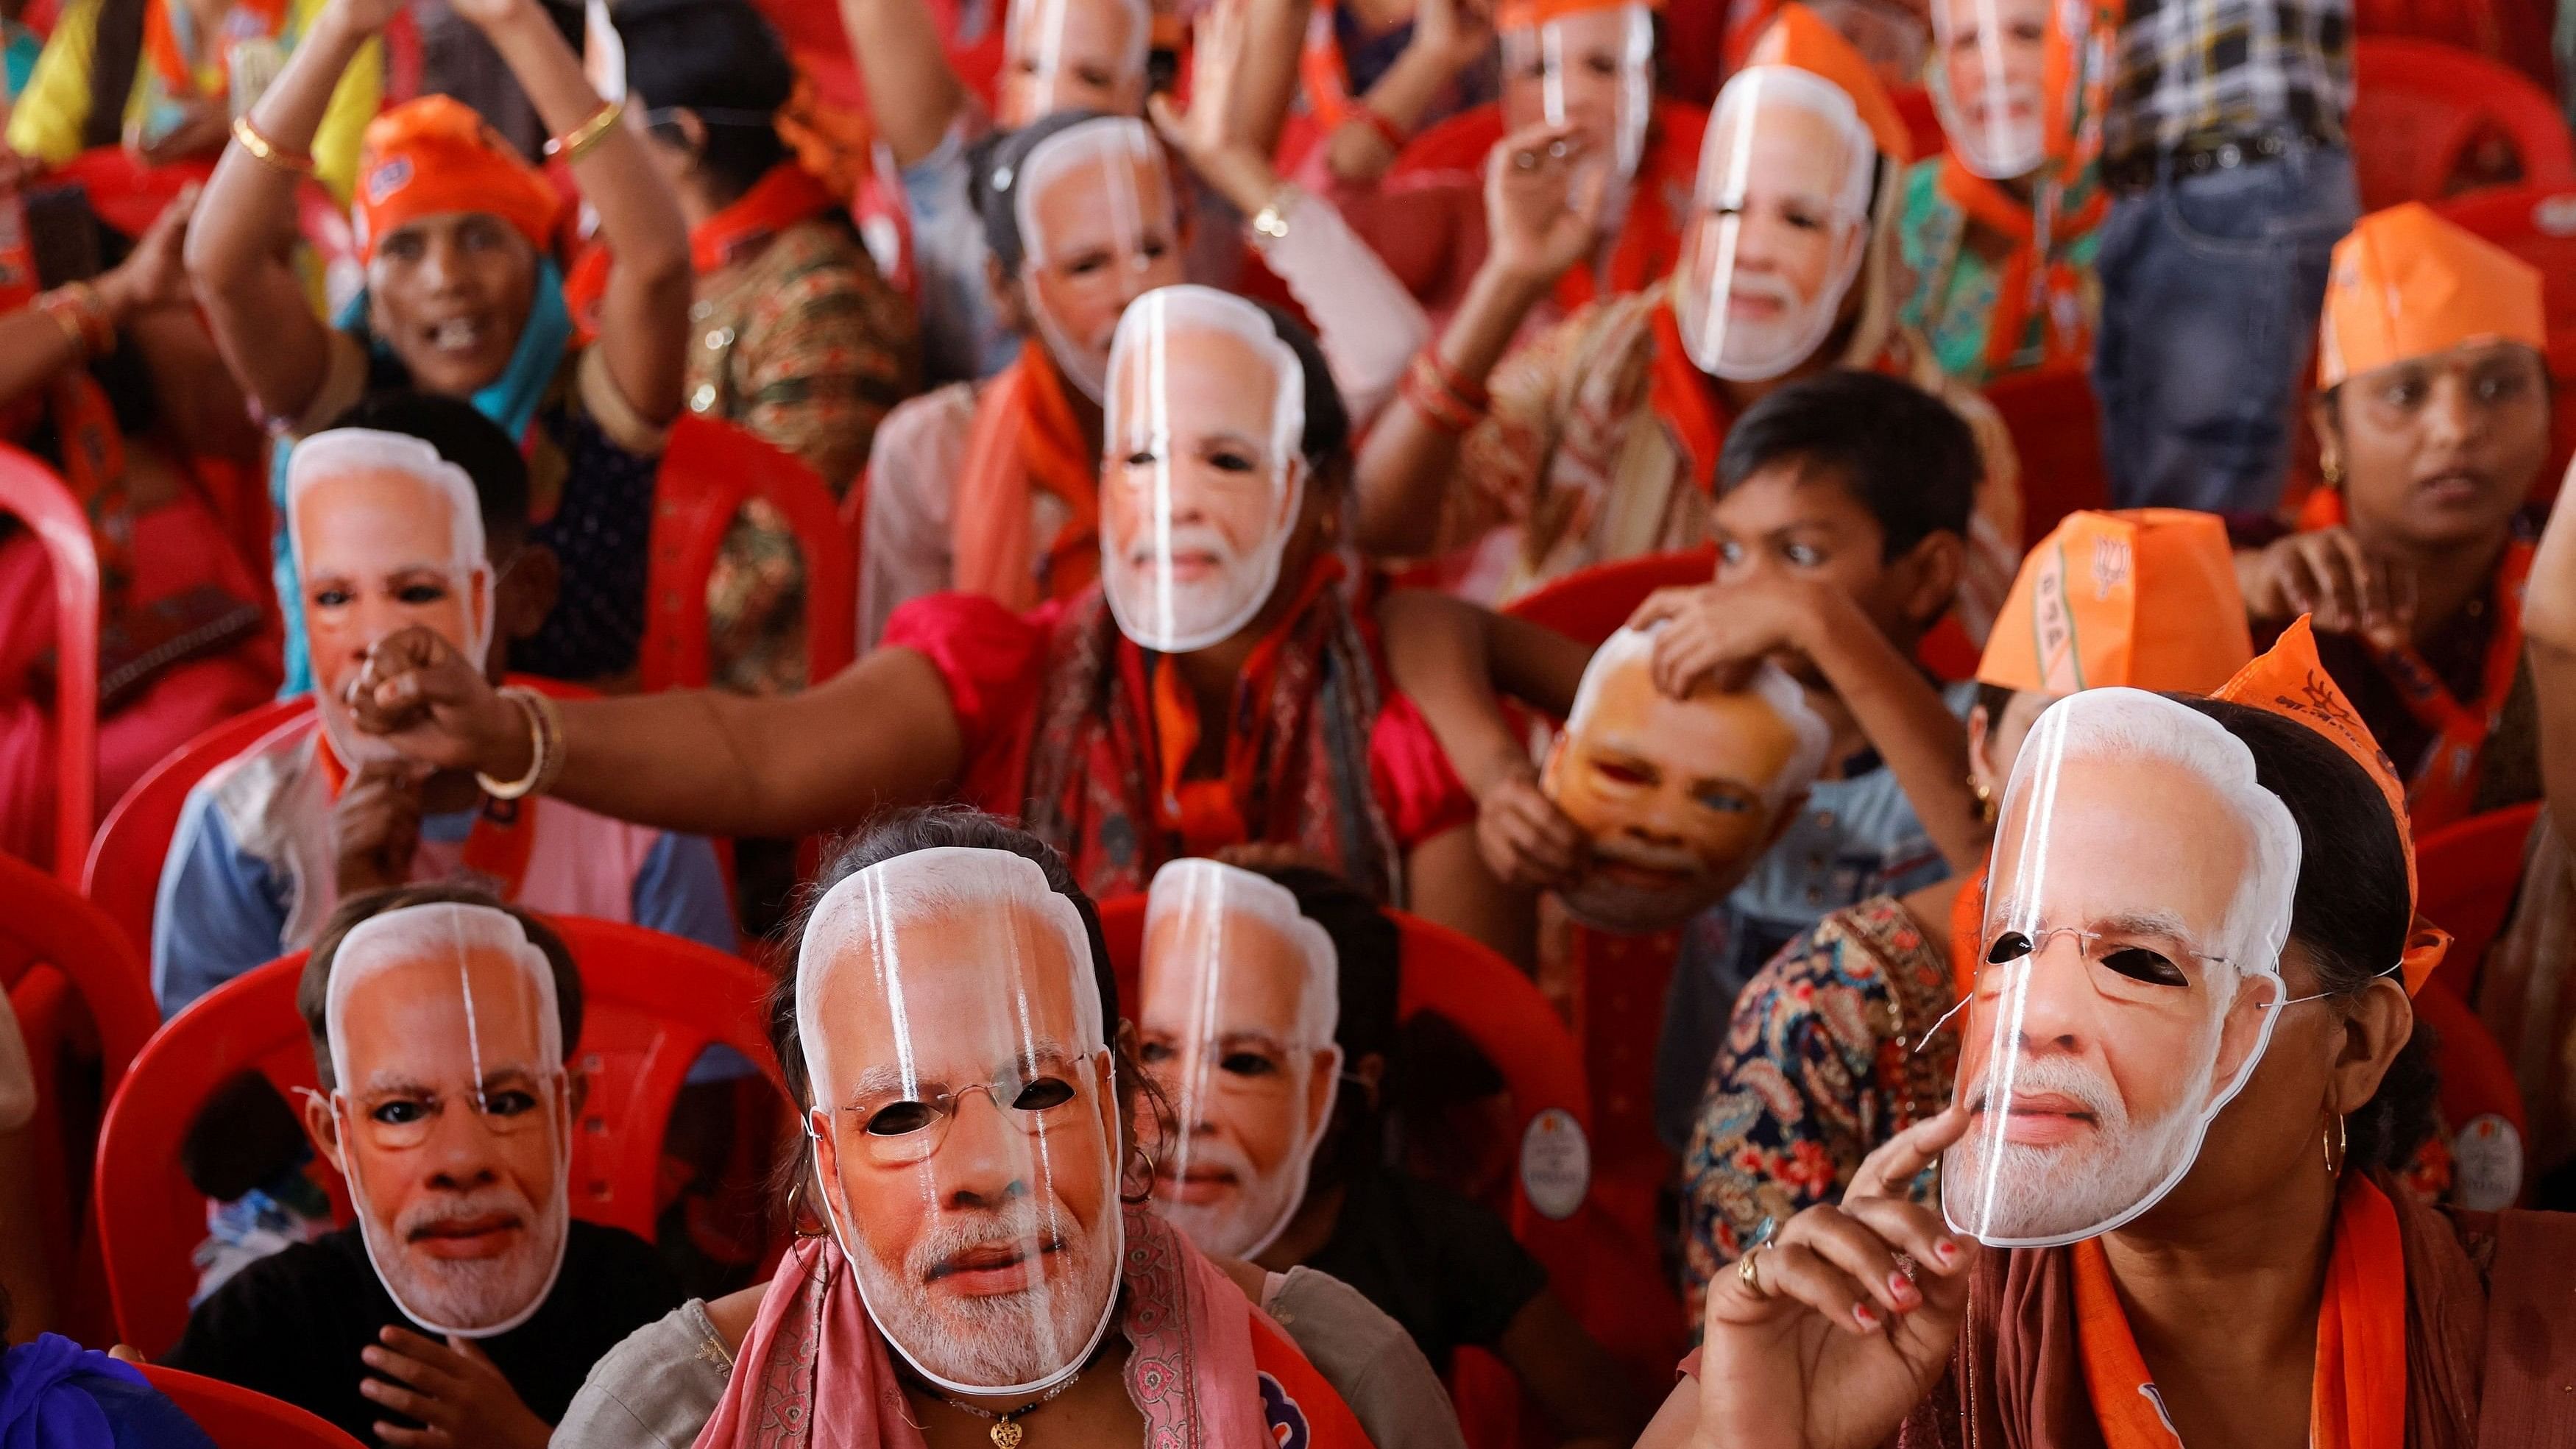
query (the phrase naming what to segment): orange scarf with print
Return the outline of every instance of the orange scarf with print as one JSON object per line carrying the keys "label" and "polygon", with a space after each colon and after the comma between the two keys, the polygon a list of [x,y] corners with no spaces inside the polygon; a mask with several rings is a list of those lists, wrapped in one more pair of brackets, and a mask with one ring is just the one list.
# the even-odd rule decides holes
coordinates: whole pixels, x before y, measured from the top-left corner
{"label": "orange scarf with print", "polygon": [[[144,49],[165,92],[172,97],[196,96],[213,103],[228,99],[230,69],[224,62],[222,34],[200,37],[201,46],[212,44],[215,52],[202,58],[216,79],[211,87],[203,87],[179,39],[170,7],[186,0],[150,0],[144,15]],[[287,15],[287,0],[235,0],[229,10],[250,12],[261,24],[264,35],[278,36]]]}
{"label": "orange scarf with print", "polygon": [[[1098,568],[1098,509],[1096,465],[1058,373],[1040,342],[1024,341],[1019,358],[988,384],[978,402],[956,490],[951,526],[954,588],[995,598],[1016,612],[1079,593],[1096,579]],[[1069,517],[1041,558],[1033,555],[1035,493],[1051,493],[1068,508]]]}
{"label": "orange scarf with print", "polygon": [[[2346,1183],[2338,1203],[2325,1289],[2318,1316],[2310,1437],[2313,1449],[2403,1449],[2407,1431],[2406,1264],[2395,1207],[2377,1185],[2357,1175]],[[2089,1239],[2071,1248],[2079,1353],[2085,1382],[2106,1449],[2180,1449],[2181,1442],[2167,1421],[2129,1327],[2100,1239]]]}
{"label": "orange scarf with print", "polygon": [[784,229],[836,207],[840,203],[822,181],[791,160],[773,166],[752,188],[691,230],[690,243],[693,269],[702,276],[722,270]]}
{"label": "orange scarf with print", "polygon": [[[1952,153],[1945,155],[1936,181],[1943,196],[1971,219],[2009,240],[2014,247],[1998,271],[1998,289],[1988,329],[1984,362],[1989,377],[2009,371],[2027,332],[2033,304],[2044,303],[2041,365],[2069,363],[2090,357],[2090,331],[2080,324],[2083,273],[2065,259],[2062,244],[2054,258],[2040,257],[2032,208],[1995,181],[1973,173]],[[2098,227],[2108,209],[2108,194],[2097,191],[2076,215],[2058,218],[2059,243]],[[2074,327],[2059,326],[2060,315],[2080,320]]]}

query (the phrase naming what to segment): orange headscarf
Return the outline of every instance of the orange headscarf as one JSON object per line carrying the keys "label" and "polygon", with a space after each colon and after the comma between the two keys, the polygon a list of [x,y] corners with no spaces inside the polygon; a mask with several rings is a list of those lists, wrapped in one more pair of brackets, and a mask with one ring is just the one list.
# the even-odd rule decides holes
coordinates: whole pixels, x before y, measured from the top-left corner
{"label": "orange headscarf", "polygon": [[1651,11],[1664,9],[1663,0],[1503,0],[1494,9],[1494,25],[1497,31],[1528,29],[1572,15],[1619,9],[1630,3],[1644,3]]}
{"label": "orange headscarf", "polygon": [[367,126],[353,203],[356,239],[363,256],[370,257],[382,236],[421,217],[449,212],[477,212],[496,216],[521,234],[540,254],[549,251],[562,199],[552,186],[470,108],[444,95],[426,95],[385,112]]}
{"label": "orange headscarf", "polygon": [[2471,344],[2513,341],[2545,353],[2547,343],[2542,274],[2537,268],[2442,218],[2420,203],[2410,202],[2365,216],[2334,248],[2320,326],[2319,385],[2325,388],[2392,364]]}
{"label": "orange headscarf", "polygon": [[1871,133],[1881,154],[1901,164],[1913,160],[1912,135],[1884,82],[1850,42],[1803,4],[1785,5],[1753,45],[1746,65],[1785,65],[1807,70],[1837,85],[1852,98],[1858,115]]}
{"label": "orange headscarf", "polygon": [[[1017,361],[994,378],[979,398],[957,484],[951,527],[954,588],[992,598],[1023,612],[1046,600],[1077,594],[1098,576],[1097,471],[1062,381],[1041,342],[1025,340]],[[1064,502],[1070,515],[1042,561],[1032,556],[1033,498],[1042,490]]]}

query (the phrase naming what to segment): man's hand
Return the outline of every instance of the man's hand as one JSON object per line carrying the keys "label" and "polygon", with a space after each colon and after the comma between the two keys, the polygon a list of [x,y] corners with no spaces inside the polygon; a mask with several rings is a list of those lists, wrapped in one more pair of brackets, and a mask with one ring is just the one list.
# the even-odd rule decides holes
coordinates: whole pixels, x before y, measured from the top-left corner
{"label": "man's hand", "polygon": [[1497,144],[1487,158],[1485,194],[1489,239],[1487,265],[1526,284],[1547,285],[1590,252],[1597,242],[1609,168],[1580,166],[1589,143],[1574,127],[1539,124],[1512,133]]}
{"label": "man's hand", "polygon": [[1498,778],[1479,795],[1476,834],[1478,848],[1489,869],[1503,884],[1522,889],[1565,889],[1577,882],[1589,863],[1589,846],[1586,834],[1541,791],[1535,772],[1525,768]]}
{"label": "man's hand", "polygon": [[1633,629],[1659,625],[1650,670],[1658,690],[1674,698],[1685,698],[1704,683],[1714,681],[1721,689],[1738,689],[1766,656],[1783,651],[1810,652],[1807,633],[1830,609],[1850,603],[1839,590],[1776,576],[1742,583],[1717,583],[1660,589],[1650,596],[1628,620]]}
{"label": "man's hand", "polygon": [[343,898],[408,882],[418,844],[422,809],[422,785],[430,770],[408,760],[368,762],[355,772],[332,809],[332,826],[339,896]]}
{"label": "man's hand", "polygon": [[380,1331],[381,1345],[363,1349],[362,1360],[380,1376],[361,1380],[360,1391],[370,1400],[427,1426],[421,1429],[401,1429],[381,1420],[372,1427],[379,1440],[398,1449],[544,1449],[553,1430],[526,1407],[504,1376],[472,1340],[450,1335],[444,1343],[389,1325]]}
{"label": "man's hand", "polygon": [[2415,608],[2415,583],[2411,570],[2400,562],[2366,548],[2348,528],[2339,526],[2286,536],[2257,553],[2239,555],[2239,576],[2249,613],[2256,619],[2286,621],[2306,612],[2318,631],[2359,635],[2381,648],[2397,648],[2409,641]]}
{"label": "man's hand", "polygon": [[424,626],[412,625],[384,638],[373,647],[367,664],[348,688],[352,711],[361,729],[384,737],[409,757],[441,768],[478,771],[504,781],[525,776],[535,747],[528,721],[521,709],[497,693],[483,674],[442,637]]}

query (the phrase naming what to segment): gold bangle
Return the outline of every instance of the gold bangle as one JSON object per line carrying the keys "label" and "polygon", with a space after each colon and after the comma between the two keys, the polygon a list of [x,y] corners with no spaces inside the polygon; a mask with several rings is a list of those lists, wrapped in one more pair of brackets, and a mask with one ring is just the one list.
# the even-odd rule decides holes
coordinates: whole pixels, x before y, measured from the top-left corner
{"label": "gold bangle", "polygon": [[543,147],[543,154],[549,158],[561,155],[571,162],[581,161],[619,121],[624,113],[623,99],[604,103],[598,111],[569,133],[548,140]]}
{"label": "gold bangle", "polygon": [[231,130],[233,138],[249,154],[264,164],[298,178],[311,176],[316,171],[313,157],[288,152],[261,134],[245,113],[234,118]]}
{"label": "gold bangle", "polygon": [[45,294],[37,299],[34,308],[48,317],[62,330],[77,362],[86,363],[90,356],[90,344],[84,325],[76,315],[79,304],[57,292]]}
{"label": "gold bangle", "polygon": [[555,701],[538,691],[515,685],[503,687],[498,693],[520,709],[530,729],[531,760],[527,773],[518,780],[503,783],[477,771],[477,781],[487,794],[502,800],[516,800],[529,795],[545,793],[562,769],[564,754],[561,715]]}

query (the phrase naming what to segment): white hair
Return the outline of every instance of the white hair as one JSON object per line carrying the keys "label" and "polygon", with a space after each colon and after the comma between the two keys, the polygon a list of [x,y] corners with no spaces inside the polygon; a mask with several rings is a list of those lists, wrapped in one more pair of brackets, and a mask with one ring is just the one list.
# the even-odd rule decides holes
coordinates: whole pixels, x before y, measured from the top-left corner
{"label": "white hair", "polygon": [[[1005,19],[1007,48],[1019,56],[1035,56],[1042,75],[1051,75],[1060,68],[1060,35],[1071,0],[1041,0],[1010,5]],[[1153,17],[1147,0],[1120,0],[1120,8],[1125,11],[1129,24],[1127,43],[1122,60],[1121,78],[1144,75],[1150,58]],[[1031,34],[1044,24],[1044,34]]]}
{"label": "white hair", "polygon": [[365,428],[338,428],[311,434],[296,443],[289,457],[285,493],[290,545],[303,557],[295,502],[316,483],[365,471],[388,471],[418,480],[439,494],[448,505],[452,521],[447,562],[466,571],[489,562],[478,491],[468,472],[441,456],[431,442],[412,435]]}
{"label": "white hair", "polygon": [[2078,692],[2054,703],[2040,716],[2016,762],[2004,804],[2006,819],[2027,794],[2031,799],[2024,829],[2033,840],[2044,841],[2054,802],[2058,764],[2069,759],[2116,763],[2158,761],[2196,775],[2236,815],[2248,834],[2250,857],[2214,947],[2244,974],[2275,973],[2286,942],[2303,850],[2296,822],[2281,799],[2260,784],[2252,751],[2215,719],[2163,695],[2126,687],[2103,687]]}
{"label": "white hair", "polygon": [[1848,150],[1840,187],[1830,198],[1839,216],[1850,222],[1866,222],[1879,159],[1876,141],[1848,92],[1823,76],[1796,66],[1769,64],[1747,67],[1731,77],[1721,91],[1707,123],[1698,168],[1695,204],[1703,208],[1740,200],[1749,169],[1753,114],[1760,108],[1777,104],[1803,109],[1829,122]]}
{"label": "white hair", "polygon": [[[1788,801],[1811,786],[1826,763],[1832,743],[1832,728],[1815,712],[1798,682],[1767,660],[1758,666],[1741,693],[1757,696],[1792,733],[1795,745],[1773,780],[1758,782],[1766,809],[1775,813]],[[1595,651],[1580,682],[1567,722],[1568,733],[1581,729],[1596,708],[1609,680],[1624,669],[1647,670],[1661,625],[1646,628],[1624,627],[1616,631]]]}
{"label": "white hair", "polygon": [[1145,929],[1148,940],[1160,920],[1201,912],[1237,912],[1249,915],[1285,937],[1298,950],[1304,965],[1292,1046],[1318,1050],[1334,1044],[1338,1023],[1338,955],[1328,931],[1301,911],[1296,896],[1289,888],[1263,875],[1207,858],[1180,858],[1166,863],[1156,873],[1150,885]]}
{"label": "white hair", "polygon": [[535,1001],[540,1050],[535,1070],[548,1073],[563,1066],[562,1027],[553,967],[543,951],[530,941],[519,919],[498,908],[469,902],[437,901],[403,907],[368,918],[347,932],[334,952],[325,997],[325,1030],[335,1082],[344,1090],[353,1087],[343,1023],[348,999],[365,982],[395,967],[453,961],[466,1014],[474,1080],[479,1084],[485,1076],[474,999],[465,974],[469,952],[497,953],[516,965]]}

